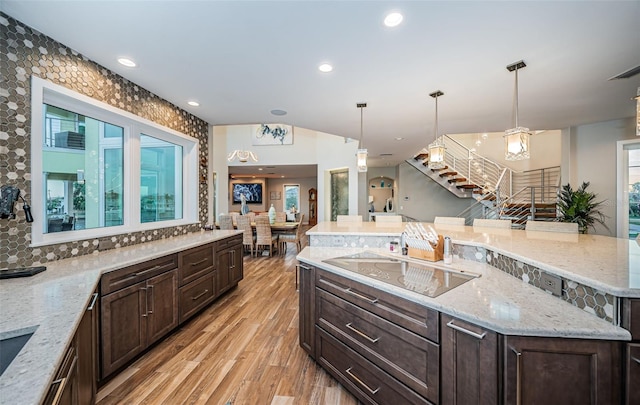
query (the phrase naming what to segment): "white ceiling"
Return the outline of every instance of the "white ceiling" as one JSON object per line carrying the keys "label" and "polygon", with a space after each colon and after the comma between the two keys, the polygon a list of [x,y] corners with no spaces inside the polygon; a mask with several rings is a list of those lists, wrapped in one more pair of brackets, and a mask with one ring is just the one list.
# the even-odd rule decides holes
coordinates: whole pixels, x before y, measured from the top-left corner
{"label": "white ceiling", "polygon": [[[394,165],[409,157],[434,139],[434,101],[428,94],[439,89],[445,93],[439,100],[440,133],[469,133],[504,130],[513,126],[514,74],[507,71],[505,66],[522,59],[529,65],[519,73],[520,124],[536,130],[555,129],[636,115],[632,98],[640,84],[640,75],[628,79],[608,81],[610,77],[640,65],[640,1],[422,1],[400,2],[366,1],[110,1],[63,1],[1,0],[0,10],[31,26],[214,125],[280,122],[356,139],[360,133],[360,113],[355,103],[368,102],[364,115],[364,146],[369,149],[371,166]],[[391,9],[404,13],[404,23],[393,29],[383,27],[382,20]],[[126,55],[139,63],[137,68],[124,68],[115,60]],[[316,67],[323,62],[333,63],[333,73],[321,74]],[[289,113],[282,118],[270,115],[272,109],[283,109]],[[190,107],[185,103],[192,98],[200,102],[200,107]],[[374,158],[383,153],[394,154],[386,159]]]}

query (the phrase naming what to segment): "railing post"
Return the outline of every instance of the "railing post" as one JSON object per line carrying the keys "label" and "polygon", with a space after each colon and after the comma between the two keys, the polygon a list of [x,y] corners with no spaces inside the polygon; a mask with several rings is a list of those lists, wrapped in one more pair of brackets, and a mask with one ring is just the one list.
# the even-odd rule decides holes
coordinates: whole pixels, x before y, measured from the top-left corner
{"label": "railing post", "polygon": [[531,193],[531,205],[530,209],[531,219],[534,220],[535,220],[535,187],[531,186],[533,187],[530,187]]}
{"label": "railing post", "polygon": [[546,201],[545,194],[545,169],[543,168],[541,172],[541,188],[542,186],[541,195],[541,201],[544,202]]}

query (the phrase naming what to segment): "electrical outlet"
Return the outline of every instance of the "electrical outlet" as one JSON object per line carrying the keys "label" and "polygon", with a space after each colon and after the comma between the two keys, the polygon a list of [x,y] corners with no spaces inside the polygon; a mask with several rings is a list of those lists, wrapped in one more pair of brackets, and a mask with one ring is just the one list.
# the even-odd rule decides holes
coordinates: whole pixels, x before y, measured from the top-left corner
{"label": "electrical outlet", "polygon": [[543,272],[541,274],[541,287],[545,290],[551,293],[556,296],[562,296],[562,280],[560,277]]}
{"label": "electrical outlet", "polygon": [[100,251],[109,250],[114,248],[115,246],[114,242],[111,241],[111,238],[104,238],[106,239],[101,239],[99,240],[98,249]]}

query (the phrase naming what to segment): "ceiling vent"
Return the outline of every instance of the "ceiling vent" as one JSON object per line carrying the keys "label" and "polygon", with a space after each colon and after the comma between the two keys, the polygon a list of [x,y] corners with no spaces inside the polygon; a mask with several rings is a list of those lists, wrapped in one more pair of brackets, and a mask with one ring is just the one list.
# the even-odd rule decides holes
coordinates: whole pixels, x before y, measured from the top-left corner
{"label": "ceiling vent", "polygon": [[378,156],[384,157],[388,156],[392,156],[392,153],[382,153]]}
{"label": "ceiling vent", "polygon": [[639,65],[615,76],[608,79],[608,80],[625,79],[630,78],[638,74],[640,74],[640,65]]}

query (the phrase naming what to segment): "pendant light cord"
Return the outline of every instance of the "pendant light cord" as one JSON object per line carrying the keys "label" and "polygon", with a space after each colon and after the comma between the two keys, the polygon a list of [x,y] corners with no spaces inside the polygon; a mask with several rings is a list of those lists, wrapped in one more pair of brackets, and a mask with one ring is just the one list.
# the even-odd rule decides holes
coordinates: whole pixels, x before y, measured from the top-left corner
{"label": "pendant light cord", "polygon": [[518,80],[518,70],[519,70],[516,66],[515,71],[515,93],[516,91],[515,98],[515,128],[519,127],[518,120],[518,115],[519,105],[518,98],[519,100]]}
{"label": "pendant light cord", "polygon": [[362,106],[360,107],[361,113],[361,119],[360,132],[360,136],[359,149],[362,149],[363,147],[363,108]]}

